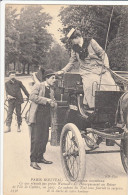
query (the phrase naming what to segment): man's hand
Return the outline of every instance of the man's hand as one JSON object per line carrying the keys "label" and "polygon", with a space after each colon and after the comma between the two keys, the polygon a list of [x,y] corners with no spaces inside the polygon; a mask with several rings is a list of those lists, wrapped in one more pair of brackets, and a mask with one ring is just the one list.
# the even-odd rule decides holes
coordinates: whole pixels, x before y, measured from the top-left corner
{"label": "man's hand", "polygon": [[55,100],[50,99],[46,102],[52,107],[55,107],[56,103]]}
{"label": "man's hand", "polygon": [[12,99],[16,99],[16,98],[10,95],[7,95],[7,99],[9,100]]}

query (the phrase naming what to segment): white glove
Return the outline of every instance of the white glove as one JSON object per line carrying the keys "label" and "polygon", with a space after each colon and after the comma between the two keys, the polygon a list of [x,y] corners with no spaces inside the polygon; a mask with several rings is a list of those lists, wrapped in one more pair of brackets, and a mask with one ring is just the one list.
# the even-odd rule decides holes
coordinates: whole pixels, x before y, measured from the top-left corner
{"label": "white glove", "polygon": [[57,72],[57,75],[63,75],[65,73],[63,72],[65,71],[61,70]]}

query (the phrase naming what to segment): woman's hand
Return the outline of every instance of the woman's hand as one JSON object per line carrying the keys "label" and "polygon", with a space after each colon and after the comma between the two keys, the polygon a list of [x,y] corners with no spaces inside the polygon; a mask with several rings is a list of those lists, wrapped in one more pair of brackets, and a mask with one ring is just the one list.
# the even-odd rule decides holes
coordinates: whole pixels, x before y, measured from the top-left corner
{"label": "woman's hand", "polygon": [[61,70],[57,72],[56,71],[56,75],[60,76],[64,74],[64,72],[65,71]]}

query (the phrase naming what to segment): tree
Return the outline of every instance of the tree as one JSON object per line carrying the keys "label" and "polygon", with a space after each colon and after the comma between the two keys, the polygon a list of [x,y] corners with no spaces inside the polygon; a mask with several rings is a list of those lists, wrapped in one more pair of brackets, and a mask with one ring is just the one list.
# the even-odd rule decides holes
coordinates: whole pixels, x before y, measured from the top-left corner
{"label": "tree", "polygon": [[27,73],[29,74],[30,65],[31,67],[34,63],[34,65],[38,65],[43,63],[44,61],[44,59],[51,45],[52,41],[52,36],[48,33],[46,29],[47,25],[50,25],[51,19],[52,19],[50,15],[43,12],[43,9],[41,5],[29,5],[29,6],[22,8],[20,15],[19,21],[17,23],[16,27],[19,33],[19,60],[23,65],[23,73],[25,72],[25,68],[27,64]]}
{"label": "tree", "polygon": [[9,71],[9,64],[13,63],[13,69],[15,69],[15,65],[17,60],[18,52],[17,43],[18,45],[18,36],[17,32],[18,33],[16,29],[15,25],[17,22],[17,16],[18,18],[17,10],[12,8],[11,6],[6,6],[5,17],[5,22],[6,20],[5,25],[5,70],[6,72]]}
{"label": "tree", "polygon": [[[97,40],[97,41],[104,49],[105,44],[108,27],[109,22],[112,10],[113,7],[111,6],[99,5],[101,6],[91,5],[70,5],[70,6],[62,8],[60,13],[59,15],[61,19],[62,23],[64,27],[63,29],[63,33],[66,35],[72,27],[80,29],[84,37],[92,37]],[[117,32],[120,20],[120,8],[118,7],[117,6],[114,10],[113,17],[109,34],[109,42],[115,37]]]}
{"label": "tree", "polygon": [[121,19],[120,24],[118,30],[118,32],[116,36],[109,45],[107,50],[111,66],[111,68],[115,69],[116,70],[127,70],[128,72],[128,7],[126,6],[122,6],[121,9]]}
{"label": "tree", "polygon": [[46,66],[47,68],[51,68],[56,71],[59,70],[60,70],[68,63],[69,57],[68,53],[64,47],[64,46],[59,45],[58,43],[54,43],[48,53],[46,59]]}

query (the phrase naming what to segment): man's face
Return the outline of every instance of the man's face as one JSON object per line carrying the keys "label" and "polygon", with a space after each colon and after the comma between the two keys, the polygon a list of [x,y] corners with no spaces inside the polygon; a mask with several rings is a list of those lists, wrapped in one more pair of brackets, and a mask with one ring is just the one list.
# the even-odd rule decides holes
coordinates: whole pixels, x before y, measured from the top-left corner
{"label": "man's face", "polygon": [[11,73],[9,76],[10,79],[12,79],[16,77],[16,74],[15,73]]}
{"label": "man's face", "polygon": [[56,80],[55,75],[50,76],[52,77],[46,78],[46,83],[47,81],[48,85],[53,86],[54,85]]}

